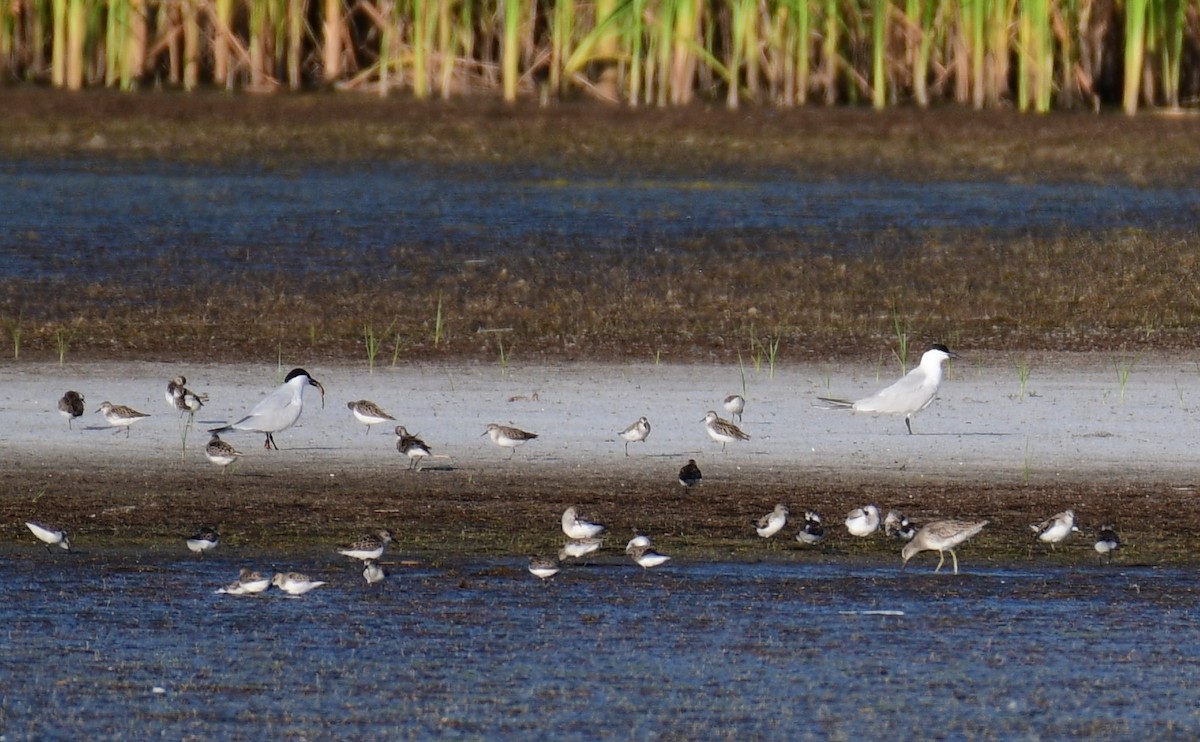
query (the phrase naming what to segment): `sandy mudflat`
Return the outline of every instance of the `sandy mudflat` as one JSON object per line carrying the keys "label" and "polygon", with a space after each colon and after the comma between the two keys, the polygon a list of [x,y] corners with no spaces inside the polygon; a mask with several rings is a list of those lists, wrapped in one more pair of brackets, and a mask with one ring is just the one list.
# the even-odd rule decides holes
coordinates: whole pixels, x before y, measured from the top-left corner
{"label": "sandy mudflat", "polygon": [[[945,515],[988,516],[1015,534],[1027,529],[1029,519],[1070,505],[1093,530],[1104,519],[1188,539],[1188,523],[1177,519],[1179,504],[1190,502],[1194,480],[1194,408],[1200,404],[1200,366],[1183,356],[1144,356],[1134,360],[1122,398],[1117,355],[1033,355],[1024,399],[1013,359],[990,354],[957,361],[933,406],[915,418],[911,437],[900,420],[819,408],[818,395],[861,397],[893,379],[898,365],[783,365],[775,374],[747,369],[744,429],[752,439],[723,451],[706,437],[700,418],[730,393],[743,391],[738,367],[626,365],[513,366],[503,374],[497,364],[426,367],[307,366],[328,390],[324,405],[311,387],[300,424],[276,436],[281,451],[264,452],[258,433],[226,435],[246,456],[225,478],[203,457],[204,429],[240,417],[276,385],[291,366],[224,365],[179,367],[157,363],[6,363],[0,371],[0,445],[4,449],[3,534],[22,539],[20,519],[84,521],[99,532],[149,538],[197,520],[238,520],[250,528],[282,528],[331,533],[375,520],[398,519],[435,542],[469,540],[473,530],[494,546],[498,530],[537,541],[563,503],[580,502],[617,525],[719,540],[738,537],[748,515],[778,499],[839,514],[866,500],[901,506],[918,518]],[[366,430],[346,409],[347,400],[371,398],[426,441],[438,455],[419,475],[406,472],[389,425]],[[184,442],[184,422],[162,399],[168,377],[185,373],[192,389],[211,395]],[[534,431],[541,437],[509,455],[480,435],[493,420]],[[96,409],[104,399],[153,414],[126,434],[112,434]],[[85,394],[89,411],[69,430],[55,403],[69,387]],[[628,458],[616,433],[644,413],[654,428],[647,442],[631,445]],[[704,486],[688,493],[675,483],[675,472],[690,457],[706,472]],[[681,504],[696,511],[694,523],[677,513]]]}

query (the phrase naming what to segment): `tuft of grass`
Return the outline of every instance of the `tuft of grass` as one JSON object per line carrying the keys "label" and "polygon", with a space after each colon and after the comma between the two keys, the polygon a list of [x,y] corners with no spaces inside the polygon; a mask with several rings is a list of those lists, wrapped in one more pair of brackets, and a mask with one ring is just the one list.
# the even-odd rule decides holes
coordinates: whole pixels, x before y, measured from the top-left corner
{"label": "tuft of grass", "polygon": [[394,320],[382,333],[377,334],[373,323],[364,324],[362,332],[369,365],[369,373],[373,373],[376,358],[383,342],[383,339],[390,334],[397,321]]}
{"label": "tuft of grass", "polygon": [[71,343],[75,337],[76,332],[65,328],[57,328],[54,333],[55,340],[60,366],[64,365],[66,356]]}
{"label": "tuft of grass", "polygon": [[1027,384],[1031,370],[1027,354],[1021,354],[1014,362],[1017,370],[1020,386],[1020,390],[1019,399],[1023,400],[1027,392]]}
{"label": "tuft of grass", "polygon": [[769,379],[773,380],[778,358],[779,349],[783,333],[780,331],[770,342],[767,347],[769,367]]}
{"label": "tuft of grass", "polygon": [[437,295],[437,299],[434,328],[434,349],[439,347],[443,332],[443,296],[440,290]]}
{"label": "tuft of grass", "polygon": [[894,352],[900,364],[902,375],[907,373],[907,365],[909,357],[910,347],[910,331],[907,322],[902,321],[898,312],[893,308],[892,316],[893,324],[893,328],[897,343],[897,347]]}
{"label": "tuft of grass", "polygon": [[11,324],[10,332],[13,348],[13,356],[14,360],[18,360],[20,351],[22,332],[20,322],[20,316]]}
{"label": "tuft of grass", "polygon": [[1114,364],[1117,375],[1119,387],[1119,401],[1123,404],[1125,400],[1125,394],[1128,382],[1134,367],[1138,361],[1137,357],[1125,355],[1115,359]]}
{"label": "tuft of grass", "polygon": [[502,337],[498,336],[499,358],[501,373],[501,377],[504,378],[508,376],[508,368],[511,351],[511,347],[506,350]]}

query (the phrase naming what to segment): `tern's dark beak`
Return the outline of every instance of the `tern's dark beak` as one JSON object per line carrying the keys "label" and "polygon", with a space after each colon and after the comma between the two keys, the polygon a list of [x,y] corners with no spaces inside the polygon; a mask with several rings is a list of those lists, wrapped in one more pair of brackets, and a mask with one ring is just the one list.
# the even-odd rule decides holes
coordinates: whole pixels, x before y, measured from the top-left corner
{"label": "tern's dark beak", "polygon": [[322,409],[324,406],[325,391],[322,384],[318,381],[314,379],[310,378],[308,383],[318,388],[321,394],[321,401]]}

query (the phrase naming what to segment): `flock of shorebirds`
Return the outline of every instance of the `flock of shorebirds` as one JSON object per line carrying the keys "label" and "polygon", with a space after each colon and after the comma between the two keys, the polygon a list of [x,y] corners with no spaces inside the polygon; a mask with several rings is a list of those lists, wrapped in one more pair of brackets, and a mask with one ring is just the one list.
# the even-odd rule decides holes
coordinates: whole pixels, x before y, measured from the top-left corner
{"label": "flock of shorebirds", "polygon": [[[958,573],[956,548],[983,530],[988,520],[937,519],[918,528],[903,515],[892,510],[882,519],[877,505],[867,505],[851,511],[844,520],[848,533],[856,537],[869,537],[882,527],[885,535],[903,540],[902,568],[921,551],[937,551],[940,557],[935,572],[941,569],[948,552]],[[285,377],[284,383],[234,423],[210,429],[211,437],[204,450],[205,456],[224,471],[243,454],[219,436],[229,430],[263,433],[265,449],[277,449],[273,435],[289,428],[301,417],[306,387],[317,387],[324,405],[325,388],[306,371],[297,367]],[[943,378],[945,361],[958,356],[939,343],[924,353],[919,364],[893,384],[857,401],[819,397],[826,406],[862,412],[903,416],[910,435],[912,417],[933,403]],[[544,580],[558,573],[562,561],[586,557],[602,548],[605,526],[581,519],[573,506],[563,513],[561,527],[568,540],[555,557],[531,556],[528,571]],[[257,594],[273,585],[293,596],[325,584],[297,573],[278,573],[269,578],[244,568],[237,581],[217,592],[236,595]],[[709,409],[702,421],[710,438],[723,446],[751,439],[739,426],[747,400],[735,393],[722,402],[730,420]],[[364,561],[363,578],[372,585],[386,576],[378,560],[393,536],[382,529],[338,550],[341,554]],[[1054,546],[1079,531],[1073,511],[1067,510],[1031,527],[1041,542]],[[188,389],[186,378],[178,375],[167,384],[165,401],[181,414],[194,415],[209,399]],[[397,452],[409,458],[409,469],[419,470],[424,459],[433,455],[428,445],[401,425],[395,426]],[[535,433],[491,422],[483,434],[512,455],[516,448],[538,437]],[[627,543],[625,551],[638,566],[648,569],[662,565],[671,558],[656,551],[648,536],[638,535]],[[105,400],[97,410],[118,433],[150,415]],[[751,524],[761,538],[770,538],[786,527],[791,510],[781,503]],[[395,422],[395,418],[365,398],[346,404],[355,419],[367,426]],[[795,539],[805,545],[817,545],[826,538],[820,514],[809,510]],[[48,546],[71,548],[67,532],[31,521],[26,523],[31,532]],[[619,433],[628,456],[630,443],[644,442],[652,432],[649,420],[643,416]],[[70,423],[85,413],[84,397],[72,389],[59,400],[58,409]],[[186,540],[187,547],[198,554],[214,548],[220,539],[216,529],[205,527]],[[1122,545],[1112,525],[1102,527],[1093,548],[1108,559]],[[678,482],[687,488],[699,484],[703,477],[695,460],[689,460],[679,471]]]}

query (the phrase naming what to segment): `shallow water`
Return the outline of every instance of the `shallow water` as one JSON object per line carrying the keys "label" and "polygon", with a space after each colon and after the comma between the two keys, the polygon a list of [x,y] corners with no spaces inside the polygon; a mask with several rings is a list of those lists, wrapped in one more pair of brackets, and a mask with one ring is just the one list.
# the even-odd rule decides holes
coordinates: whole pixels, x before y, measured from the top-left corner
{"label": "shallow water", "polygon": [[545,584],[525,572],[523,560],[474,561],[444,566],[392,566],[386,583],[368,588],[352,563],[314,554],[277,564],[328,580],[329,585],[296,599],[275,591],[247,599],[213,594],[245,565],[272,568],[272,555],[240,555],[230,548],[203,559],[171,553],[66,553],[15,547],[0,559],[0,623],[6,636],[0,714],[4,740],[52,736],[213,738],[279,736],[510,738],[747,738],[854,739],[866,737],[1110,738],[1185,737],[1199,733],[1200,630],[1193,574],[1186,570],[1111,566],[979,565],[963,549],[963,575],[934,574],[927,554],[902,574],[895,563],[804,554],[764,563],[713,563],[678,560],[648,574],[615,555],[565,570]]}
{"label": "shallow water", "polygon": [[438,166],[409,163],[355,167],[274,169],[80,161],[0,163],[0,203],[5,204],[5,229],[0,230],[0,277],[57,278],[143,275],[185,282],[201,271],[232,267],[241,270],[319,271],[357,261],[385,259],[396,246],[435,248],[449,244],[471,246],[483,257],[496,251],[544,246],[559,250],[658,249],[671,241],[698,238],[717,244],[753,239],[754,235],[792,236],[824,248],[881,249],[903,245],[907,234],[941,230],[985,230],[991,235],[1070,232],[1103,229],[1192,229],[1200,208],[1194,189],[1113,185],[980,182],[907,182],[855,179],[805,181],[780,173],[733,174],[703,181],[651,174],[616,178],[607,173],[527,171],[509,166]]}

